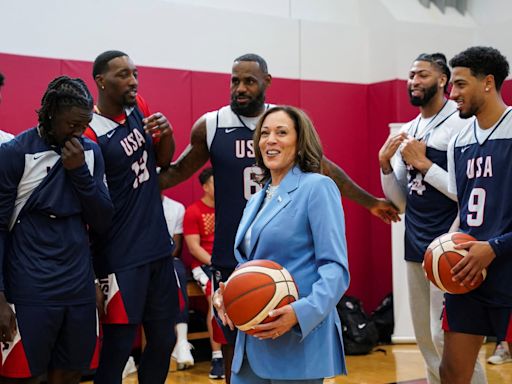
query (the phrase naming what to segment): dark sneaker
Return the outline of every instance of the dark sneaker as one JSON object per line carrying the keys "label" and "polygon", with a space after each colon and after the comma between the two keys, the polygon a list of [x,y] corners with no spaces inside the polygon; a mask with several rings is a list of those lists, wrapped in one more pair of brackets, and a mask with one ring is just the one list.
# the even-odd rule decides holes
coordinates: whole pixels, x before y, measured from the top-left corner
{"label": "dark sneaker", "polygon": [[213,358],[211,362],[211,369],[209,374],[209,378],[214,379],[224,379],[225,375],[224,372],[224,363],[223,358]]}

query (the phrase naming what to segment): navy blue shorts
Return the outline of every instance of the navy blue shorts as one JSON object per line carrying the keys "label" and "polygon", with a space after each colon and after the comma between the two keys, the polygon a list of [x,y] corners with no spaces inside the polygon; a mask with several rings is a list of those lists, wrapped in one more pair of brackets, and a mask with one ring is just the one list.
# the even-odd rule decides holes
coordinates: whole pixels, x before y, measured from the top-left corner
{"label": "navy blue shorts", "polygon": [[51,369],[83,371],[97,368],[99,346],[98,333],[98,317],[95,303],[90,304],[58,306],[51,305],[39,306],[15,305],[15,309],[18,331],[12,343],[3,343],[2,352],[2,359],[3,363],[0,368],[0,376],[11,378],[26,378],[39,376]]}
{"label": "navy blue shorts", "polygon": [[110,274],[106,277],[99,279],[102,290],[107,297],[106,306],[106,313],[101,319],[104,324],[139,324],[145,321],[163,320],[173,318],[177,315],[179,310],[178,289],[172,258],[166,257],[135,268]]}
{"label": "navy blue shorts", "polygon": [[474,299],[471,295],[465,294],[455,295],[445,294],[445,307],[443,313],[443,330],[447,332],[455,332],[486,336],[496,336],[498,340],[504,340],[508,342],[512,342],[512,308],[502,307],[492,307]]}
{"label": "navy blue shorts", "polygon": [[[234,269],[229,268],[225,268],[212,266],[211,268],[213,276],[213,293],[219,288],[219,283],[227,281],[230,275],[233,273]],[[214,309],[215,318],[224,335],[225,341],[230,345],[234,346],[236,342],[237,329],[232,330],[228,327],[223,325],[217,314]],[[223,343],[223,340],[214,340],[218,342]]]}

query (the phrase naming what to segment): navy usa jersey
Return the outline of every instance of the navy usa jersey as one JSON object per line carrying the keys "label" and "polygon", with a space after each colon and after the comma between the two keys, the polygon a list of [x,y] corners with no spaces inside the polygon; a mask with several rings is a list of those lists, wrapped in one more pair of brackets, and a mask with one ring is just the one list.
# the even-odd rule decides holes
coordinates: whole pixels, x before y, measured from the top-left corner
{"label": "navy usa jersey", "polygon": [[[262,172],[255,164],[253,137],[256,124],[260,116],[250,118],[237,115],[231,110],[230,106],[226,106],[216,111],[205,114],[207,129],[207,140],[212,166],[214,170],[215,200],[215,236],[212,255],[212,265],[224,268],[234,268],[237,264],[234,254],[234,241],[237,229],[246,204],[250,197],[261,189],[260,184],[253,178]],[[267,110],[270,105],[266,105]]]}
{"label": "navy usa jersey", "polygon": [[420,134],[418,130],[421,115],[402,128],[410,136],[426,143],[426,157],[434,163],[430,170],[424,175],[419,171],[405,164],[398,151],[393,167],[396,173],[401,171],[407,174],[407,189],[405,216],[405,260],[422,263],[426,249],[432,240],[448,231],[457,214],[457,202],[446,194],[448,181],[446,176],[447,164],[447,150],[450,139],[466,125],[467,121],[460,119],[456,111],[456,104],[451,101],[447,101],[444,106]]}
{"label": "navy usa jersey", "polygon": [[[449,158],[450,189],[458,194],[460,209],[460,230],[473,236],[479,240],[486,241],[505,234],[512,231],[512,108],[509,107],[495,126],[484,131],[484,135],[477,138],[478,124],[476,120],[450,142]],[[488,268],[487,278],[480,287],[468,294],[489,305],[504,306],[512,306],[512,291],[510,287],[510,278],[512,274],[512,252],[495,258]]]}
{"label": "navy usa jersey", "polygon": [[86,164],[73,170],[67,170],[63,167],[59,148],[48,145],[39,134],[37,129],[33,127],[0,147],[0,264],[3,268],[1,290],[5,290],[9,303],[35,305],[56,305],[95,303],[94,276],[92,266],[87,227],[100,232],[107,230],[112,218],[113,209],[104,180],[104,165],[100,150],[97,145],[87,139],[82,140]]}
{"label": "navy usa jersey", "polygon": [[98,276],[105,276],[110,273],[130,269],[164,257],[170,257],[172,250],[172,243],[168,235],[160,195],[153,142],[151,136],[145,133],[142,120],[144,116],[138,106],[126,110],[126,118],[123,124],[95,113],[90,125],[104,158],[107,183],[115,210],[111,231],[105,236],[95,236],[93,240],[94,265]]}

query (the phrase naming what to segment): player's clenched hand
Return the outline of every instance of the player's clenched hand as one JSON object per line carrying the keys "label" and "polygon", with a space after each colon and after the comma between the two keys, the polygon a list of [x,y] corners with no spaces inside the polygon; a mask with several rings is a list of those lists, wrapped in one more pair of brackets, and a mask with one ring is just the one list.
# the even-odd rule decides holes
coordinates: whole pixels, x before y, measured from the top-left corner
{"label": "player's clenched hand", "polygon": [[299,322],[292,306],[288,304],[282,307],[269,312],[269,317],[276,319],[273,321],[257,325],[253,328],[256,332],[252,336],[262,339],[275,339],[287,332]]}
{"label": "player's clenched hand", "polygon": [[401,220],[398,214],[398,209],[390,202],[386,200],[381,198],[377,198],[375,202],[369,207],[370,212],[377,217],[379,217],[383,221],[388,224],[392,222],[397,222]]}
{"label": "player's clenched hand", "polygon": [[235,328],[234,324],[226,313],[223,301],[223,295],[225,288],[225,284],[222,282],[220,282],[219,287],[214,293],[212,299],[212,303],[216,310],[218,318],[221,320],[224,326],[228,326],[232,330],[236,329]]}
{"label": "player's clenched hand", "polygon": [[65,142],[61,152],[61,156],[64,168],[70,170],[78,168],[85,164],[85,159],[84,150],[79,140],[75,136]]}
{"label": "player's clenched hand", "polygon": [[413,138],[409,138],[408,140],[404,141],[403,145],[401,149],[401,155],[405,162],[421,172],[425,174],[432,165],[432,161],[429,160],[426,156],[426,143],[422,141],[419,141]]}
{"label": "player's clenched hand", "polygon": [[475,285],[477,282],[484,268],[487,268],[489,264],[493,261],[496,256],[488,241],[470,241],[459,244],[454,247],[456,249],[464,249],[468,250],[468,254],[459,261],[451,270],[453,281],[459,282],[462,285]]}
{"label": "player's clenched hand", "polygon": [[9,342],[13,341],[17,331],[16,326],[16,322],[15,315],[13,311],[7,302],[4,293],[0,291],[0,342]]}
{"label": "player's clenched hand", "polygon": [[173,134],[173,130],[171,125],[165,116],[162,113],[158,112],[153,114],[148,117],[143,119],[144,126],[144,130],[155,139],[164,137],[169,136]]}
{"label": "player's clenched hand", "polygon": [[401,144],[407,139],[407,135],[404,131],[402,133],[390,135],[379,151],[379,161],[382,169],[384,170],[390,168],[390,161],[393,156],[396,152]]}

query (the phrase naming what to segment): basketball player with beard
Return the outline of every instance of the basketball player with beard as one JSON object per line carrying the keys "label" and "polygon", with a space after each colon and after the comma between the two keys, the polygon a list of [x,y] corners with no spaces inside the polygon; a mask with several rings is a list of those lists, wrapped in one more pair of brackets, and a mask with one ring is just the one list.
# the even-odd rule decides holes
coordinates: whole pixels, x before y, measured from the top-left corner
{"label": "basketball player with beard", "polygon": [[159,112],[151,113],[148,106],[138,92],[138,69],[127,53],[111,50],[98,55],[93,64],[93,76],[98,89],[98,97],[91,123],[84,134],[99,145],[105,161],[106,181],[115,209],[112,225],[107,234],[92,237],[95,270],[102,289],[106,293],[105,312],[102,317],[103,341],[99,365],[95,378],[95,384],[108,384],[121,383],[123,369],[128,359],[138,327],[142,323],[147,341],[138,368],[138,378],[140,383],[163,383],[167,376],[171,353],[175,343],[174,324],[179,307],[177,288],[172,257],[173,244],[167,228],[158,183],[157,167],[169,164],[174,151],[174,142],[172,128],[166,117]]}
{"label": "basketball player with beard", "polygon": [[[270,107],[265,102],[266,89],[271,85],[272,77],[268,72],[266,60],[255,54],[246,54],[235,59],[232,66],[231,85],[231,104],[204,115],[196,121],[191,130],[191,142],[175,163],[160,174],[160,185],[162,189],[171,187],[189,178],[210,159],[214,172],[216,214],[215,219],[215,237],[211,262],[213,268],[214,290],[218,288],[218,283],[227,279],[237,264],[234,254],[234,239],[246,202],[262,187],[254,180],[254,175],[261,172],[255,165],[253,135],[259,117]],[[387,223],[398,220],[396,209],[387,201],[372,196],[352,181],[338,166],[324,158],[323,168],[336,183],[342,195],[360,204]],[[224,328],[228,345],[223,345],[223,354],[225,363],[226,381],[230,380],[231,363],[236,332]]]}
{"label": "basketball player with beard", "polygon": [[[390,135],[379,152],[382,188],[387,198],[393,202],[405,214],[405,254],[411,314],[416,340],[425,361],[427,370],[428,383],[440,383],[439,369],[444,341],[444,336],[441,325],[441,318],[443,306],[443,293],[426,279],[422,266],[423,256],[427,247],[434,238],[449,231],[450,227],[457,215],[457,197],[448,191],[447,154],[448,143],[468,122],[458,117],[456,103],[446,98],[447,86],[450,79],[450,72],[444,55],[440,53],[418,55],[409,72],[408,89],[411,104],[420,108],[420,113],[415,119],[405,124],[399,133]],[[472,383],[485,383],[485,376],[481,367],[478,363]]]}

